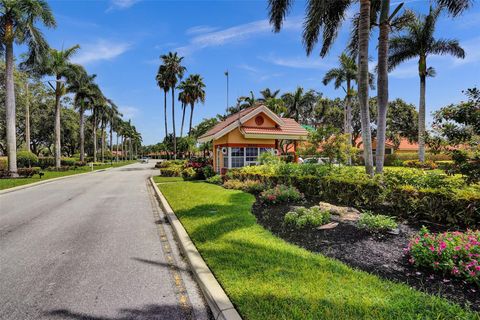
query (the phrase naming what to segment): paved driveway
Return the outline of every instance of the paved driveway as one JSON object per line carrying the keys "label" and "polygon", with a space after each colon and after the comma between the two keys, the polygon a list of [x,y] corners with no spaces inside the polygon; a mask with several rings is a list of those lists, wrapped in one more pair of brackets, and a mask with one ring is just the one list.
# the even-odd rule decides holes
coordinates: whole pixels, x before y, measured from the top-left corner
{"label": "paved driveway", "polygon": [[75,177],[5,194],[0,195],[0,319],[106,319],[209,319],[209,313],[196,285],[192,279],[173,239],[169,225],[165,223],[147,180],[155,172],[151,164],[135,164],[110,170]]}

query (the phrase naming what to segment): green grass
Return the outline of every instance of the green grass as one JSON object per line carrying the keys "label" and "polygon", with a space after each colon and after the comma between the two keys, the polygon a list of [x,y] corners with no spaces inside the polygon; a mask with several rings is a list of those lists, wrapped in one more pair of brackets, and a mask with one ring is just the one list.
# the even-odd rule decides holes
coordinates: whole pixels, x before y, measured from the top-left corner
{"label": "green grass", "polygon": [[[19,186],[33,183],[50,179],[55,178],[83,173],[91,171],[90,166],[86,166],[77,168],[76,170],[60,171],[43,171],[45,175],[41,178],[37,175],[31,178],[0,179],[0,190],[6,189]],[[100,170],[112,167],[118,167],[137,162],[135,161],[123,161],[118,163],[98,165],[93,167],[94,171]]]}
{"label": "green grass", "polygon": [[338,261],[308,251],[286,242],[276,237],[256,223],[256,219],[250,211],[254,200],[252,195],[236,190],[227,190],[222,187],[202,182],[177,182],[163,183],[172,179],[156,177],[155,180],[194,242],[199,251],[244,319],[419,319],[480,319],[480,316],[446,300],[417,291],[405,285],[381,279],[365,272],[355,270]]}

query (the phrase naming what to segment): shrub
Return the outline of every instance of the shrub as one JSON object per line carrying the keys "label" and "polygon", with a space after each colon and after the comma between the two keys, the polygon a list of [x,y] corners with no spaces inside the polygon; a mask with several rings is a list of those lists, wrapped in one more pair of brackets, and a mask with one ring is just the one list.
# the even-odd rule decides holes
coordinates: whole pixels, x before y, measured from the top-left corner
{"label": "shrub", "polygon": [[244,180],[243,183],[242,190],[249,193],[256,194],[260,193],[261,192],[265,189],[265,185],[261,182],[257,180]]}
{"label": "shrub", "polygon": [[263,152],[258,158],[259,163],[262,164],[268,164],[272,165],[273,164],[277,164],[281,162],[281,159],[277,156],[276,156],[269,152]]}
{"label": "shrub", "polygon": [[66,158],[61,158],[61,166],[75,166],[76,162],[77,162],[75,158],[70,158],[64,157]]}
{"label": "shrub", "polygon": [[288,186],[280,184],[274,187],[261,192],[260,198],[263,202],[272,203],[279,203],[293,201],[297,201],[303,199],[303,194],[296,188],[292,186]]}
{"label": "shrub", "polygon": [[208,166],[203,167],[203,174],[205,178],[206,179],[210,178],[216,175],[216,174],[212,166],[210,165],[206,165]]}
{"label": "shrub", "polygon": [[365,229],[371,232],[382,232],[394,229],[398,226],[394,219],[391,217],[383,215],[376,215],[372,213],[367,211],[362,214],[358,222],[358,228]]}
{"label": "shrub", "polygon": [[211,177],[205,180],[207,181],[205,182],[218,185],[222,185],[223,181],[222,176],[220,175],[216,175]]}
{"label": "shrub", "polygon": [[166,177],[177,177],[181,176],[182,168],[181,166],[173,166],[175,167],[161,168],[160,171],[160,175]]}
{"label": "shrub", "polygon": [[191,167],[187,167],[189,168],[185,168],[181,171],[181,175],[185,180],[193,179],[195,178],[197,174],[195,170]]}
{"label": "shrub", "polygon": [[40,168],[38,167],[33,167],[31,168],[19,168],[17,171],[18,175],[21,177],[26,178],[30,178],[34,176],[35,174],[39,174],[40,172]]}
{"label": "shrub", "polygon": [[35,166],[37,166],[39,160],[37,156],[33,153],[28,151],[20,151],[18,152],[17,153],[17,166],[20,168],[25,168]]}
{"label": "shrub", "polygon": [[321,210],[319,206],[314,206],[310,208],[300,207],[294,209],[294,210],[287,213],[284,218],[285,225],[291,225],[296,228],[312,227],[317,227],[327,223],[330,221],[330,211]]}
{"label": "shrub", "polygon": [[406,254],[410,257],[409,262],[416,267],[421,267],[445,274],[451,274],[452,276],[462,278],[480,285],[480,231],[467,230],[467,232],[446,232],[437,234],[429,232],[427,228],[423,227],[417,236],[412,239],[405,250]]}
{"label": "shrub", "polygon": [[420,160],[407,160],[403,162],[403,164],[404,166],[414,168],[427,169],[432,170],[437,168],[437,166],[434,161],[430,160],[426,160],[423,162],[418,161]]}
{"label": "shrub", "polygon": [[241,190],[243,186],[243,182],[239,180],[235,179],[228,179],[230,180],[226,180],[223,185],[224,188],[229,189]]}
{"label": "shrub", "polygon": [[0,157],[0,171],[3,171],[8,169],[7,157]]}
{"label": "shrub", "polygon": [[44,169],[48,167],[54,167],[55,165],[55,159],[52,157],[39,157],[38,160],[38,166]]}

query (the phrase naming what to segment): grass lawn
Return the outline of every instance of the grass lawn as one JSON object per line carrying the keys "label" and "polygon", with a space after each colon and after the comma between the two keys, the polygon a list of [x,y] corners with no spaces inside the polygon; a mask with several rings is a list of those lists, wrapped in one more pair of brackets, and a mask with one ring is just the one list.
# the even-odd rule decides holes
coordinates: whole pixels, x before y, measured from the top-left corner
{"label": "grass lawn", "polygon": [[203,257],[221,284],[244,319],[428,319],[480,319],[480,315],[468,311],[443,299],[422,293],[404,285],[381,279],[368,273],[355,270],[338,261],[308,251],[286,242],[276,237],[256,223],[255,218],[250,210],[255,198],[251,195],[237,190],[227,190],[222,187],[202,182],[171,182],[171,178],[156,177],[155,180],[181,221]]}
{"label": "grass lawn", "polygon": [[[0,190],[6,189],[14,187],[28,184],[50,179],[60,177],[83,173],[91,171],[90,166],[83,166],[85,167],[80,167],[75,170],[61,171],[43,171],[45,175],[41,178],[37,175],[31,178],[26,178],[4,179],[0,179]],[[93,167],[94,170],[100,170],[112,167],[118,167],[137,162],[135,161],[123,161],[118,163],[98,165]]]}

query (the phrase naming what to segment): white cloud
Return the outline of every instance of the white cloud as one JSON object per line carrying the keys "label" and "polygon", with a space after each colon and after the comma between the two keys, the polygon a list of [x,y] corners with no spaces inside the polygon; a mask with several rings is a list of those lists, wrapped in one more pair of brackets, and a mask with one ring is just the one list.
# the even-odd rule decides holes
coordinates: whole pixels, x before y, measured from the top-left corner
{"label": "white cloud", "polygon": [[292,68],[303,69],[320,69],[325,70],[331,68],[332,64],[324,59],[317,57],[308,57],[304,56],[290,57],[277,57],[272,55],[265,58],[259,58],[265,61],[279,66]]}
{"label": "white cloud", "polygon": [[[269,21],[265,19],[252,22],[236,26],[221,30],[208,32],[199,34],[190,39],[189,43],[186,45],[175,49],[182,55],[189,55],[195,51],[209,47],[221,46],[229,43],[236,42],[260,35],[264,35],[272,32],[272,28],[269,23]],[[292,18],[284,23],[283,29],[285,30],[300,29],[302,24],[300,18]]]}
{"label": "white cloud", "polygon": [[394,78],[403,79],[418,77],[418,67],[417,63],[412,60],[413,61],[397,66],[390,74],[390,76]]}
{"label": "white cloud", "polygon": [[125,42],[116,42],[108,40],[101,39],[93,43],[82,45],[78,55],[73,58],[72,61],[79,64],[86,64],[99,61],[106,60],[111,60],[119,56],[125,52],[130,49],[131,45]]}
{"label": "white cloud", "polygon": [[464,48],[465,52],[465,57],[464,59],[460,59],[452,57],[454,65],[457,66],[461,65],[479,63],[480,61],[480,37],[479,37],[468,40],[459,42],[461,43],[459,44]]}
{"label": "white cloud", "polygon": [[126,9],[134,5],[139,2],[141,1],[139,0],[110,0],[110,7],[106,10],[109,11],[116,9],[123,10],[121,9]]}
{"label": "white cloud", "polygon": [[214,27],[206,25],[198,25],[200,26],[195,26],[188,29],[184,32],[188,35],[195,35],[207,33],[212,32],[219,29],[217,28],[219,27]]}
{"label": "white cloud", "polygon": [[284,74],[278,73],[274,73],[269,71],[265,71],[247,64],[243,64],[236,66],[240,69],[244,70],[252,77],[253,81],[260,82],[265,81],[269,79],[282,76]]}
{"label": "white cloud", "polygon": [[139,109],[135,107],[129,106],[122,106],[118,108],[121,114],[122,114],[124,119],[130,119],[135,118],[135,116],[139,113]]}

